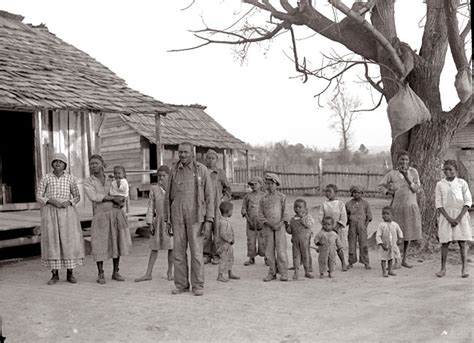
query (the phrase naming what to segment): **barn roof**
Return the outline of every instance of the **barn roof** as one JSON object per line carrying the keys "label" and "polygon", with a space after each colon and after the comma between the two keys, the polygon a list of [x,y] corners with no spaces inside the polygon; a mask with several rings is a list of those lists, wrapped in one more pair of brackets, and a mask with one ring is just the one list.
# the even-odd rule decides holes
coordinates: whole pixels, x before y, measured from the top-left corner
{"label": "barn roof", "polygon": [[0,10],[0,107],[8,108],[29,109],[39,108],[102,111],[121,113],[158,113],[169,112],[169,107],[161,102],[128,87],[125,81],[117,76],[109,69],[82,51],[63,41],[50,32],[45,25],[34,26],[22,23],[24,17]]}
{"label": "barn roof", "polygon": [[[161,118],[162,136],[163,145],[178,145],[185,141],[189,142],[199,147],[237,149],[248,149],[247,145],[224,129],[221,125],[205,112],[205,107],[200,105],[191,105],[187,106],[179,105],[170,105],[174,111]],[[122,119],[126,122],[138,133],[146,138],[150,141],[156,143],[155,132],[155,120],[153,115],[147,115],[132,114],[130,115],[121,115]]]}

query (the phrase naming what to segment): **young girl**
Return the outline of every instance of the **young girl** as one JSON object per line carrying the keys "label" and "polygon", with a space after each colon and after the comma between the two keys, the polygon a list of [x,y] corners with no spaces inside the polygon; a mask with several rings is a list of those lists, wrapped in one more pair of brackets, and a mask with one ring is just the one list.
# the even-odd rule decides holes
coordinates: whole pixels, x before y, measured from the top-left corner
{"label": "young girl", "polygon": [[337,192],[337,186],[333,184],[326,185],[326,192],[327,201],[323,202],[320,208],[320,221],[322,224],[322,219],[327,216],[329,216],[333,218],[336,225],[335,225],[334,229],[338,235],[343,248],[338,250],[338,255],[341,262],[342,267],[342,271],[347,271],[347,268],[344,256],[344,249],[347,249],[347,232],[345,226],[347,222],[347,215],[345,206],[344,202],[343,202],[336,198]]}
{"label": "young girl", "polygon": [[48,281],[48,285],[53,285],[59,281],[58,269],[67,268],[67,281],[71,283],[76,283],[77,281],[73,274],[73,269],[83,264],[85,253],[82,231],[75,206],[80,200],[80,195],[78,187],[73,177],[65,172],[67,165],[67,160],[65,155],[61,153],[57,153],[53,155],[51,164],[54,171],[45,175],[41,180],[38,186],[37,193],[37,201],[42,205],[41,212],[41,246],[42,264],[52,270],[52,278]]}
{"label": "young girl", "polygon": [[[382,214],[383,222],[379,224],[379,226],[376,232],[376,242],[379,246],[381,261],[382,272],[384,277],[393,276],[397,276],[393,271],[393,265],[394,259],[398,259],[401,257],[399,247],[398,249],[397,241],[403,239],[403,234],[401,229],[397,223],[392,220],[392,212],[391,207],[387,206],[382,209]],[[388,271],[386,265],[388,260]]]}
{"label": "young girl", "polygon": [[336,254],[342,250],[342,245],[339,238],[338,234],[334,231],[334,221],[333,217],[329,216],[325,216],[322,220],[322,230],[317,233],[314,239],[314,242],[317,247],[316,251],[320,254],[318,258],[319,266],[320,278],[324,278],[324,273],[328,270],[328,277],[331,278],[333,277],[333,273],[336,262]]}
{"label": "young girl", "polygon": [[166,226],[164,222],[164,202],[170,169],[164,165],[158,168],[157,172],[158,184],[151,187],[149,197],[148,208],[146,217],[146,221],[150,226],[150,247],[151,251],[149,257],[148,266],[145,275],[139,278],[135,279],[135,282],[147,281],[152,280],[152,273],[158,254],[158,250],[167,250],[168,252],[167,260],[168,264],[167,277],[168,281],[172,281],[173,279],[172,269],[173,263],[172,257],[173,239],[169,234]]}
{"label": "young girl", "polygon": [[468,185],[466,181],[457,177],[457,163],[453,160],[447,160],[444,164],[444,172],[446,177],[437,183],[436,190],[435,204],[439,213],[438,230],[438,234],[439,240],[442,245],[441,254],[441,269],[436,275],[440,277],[446,276],[446,262],[449,243],[456,240],[459,244],[462,264],[461,276],[466,279],[469,275],[466,270],[467,250],[467,246],[466,241],[472,240],[472,232],[468,210],[472,205],[472,197]]}
{"label": "young girl", "polygon": [[129,195],[129,186],[128,182],[126,178],[126,172],[124,167],[122,166],[114,166],[114,179],[111,183],[109,194],[111,196],[123,197],[124,202]]}
{"label": "young girl", "polygon": [[359,262],[365,265],[365,269],[370,270],[369,257],[367,239],[367,229],[368,225],[372,220],[372,216],[369,204],[366,200],[362,198],[362,188],[358,186],[352,186],[350,191],[353,198],[346,203],[346,209],[348,220],[348,228],[349,261],[348,268],[350,270],[357,261],[357,242],[359,245]]}
{"label": "young girl", "polygon": [[[233,248],[234,240],[234,233],[229,219],[232,215],[233,207],[232,203],[228,202],[222,202],[219,207],[221,214],[217,236],[216,244],[217,246],[217,252],[219,255],[219,264],[217,281],[227,282],[231,279],[237,280],[241,278],[232,273],[232,268],[234,260]],[[228,279],[223,275],[228,274]]]}

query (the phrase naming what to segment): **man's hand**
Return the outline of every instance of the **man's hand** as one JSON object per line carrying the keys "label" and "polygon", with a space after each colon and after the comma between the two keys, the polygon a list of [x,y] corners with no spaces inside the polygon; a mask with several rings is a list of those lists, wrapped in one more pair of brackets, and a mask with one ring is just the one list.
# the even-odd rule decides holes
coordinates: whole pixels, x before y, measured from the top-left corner
{"label": "man's hand", "polygon": [[169,222],[165,222],[166,228],[167,226],[167,231],[170,236],[173,236],[173,228],[171,223]]}
{"label": "man's hand", "polygon": [[[149,226],[149,231],[151,235],[154,235],[155,233],[155,228],[153,224],[151,223],[147,223]],[[166,226],[166,223],[165,224]]]}
{"label": "man's hand", "polygon": [[205,232],[210,231],[212,228],[212,222],[208,221],[205,221],[201,226],[200,234],[201,236],[205,234]]}

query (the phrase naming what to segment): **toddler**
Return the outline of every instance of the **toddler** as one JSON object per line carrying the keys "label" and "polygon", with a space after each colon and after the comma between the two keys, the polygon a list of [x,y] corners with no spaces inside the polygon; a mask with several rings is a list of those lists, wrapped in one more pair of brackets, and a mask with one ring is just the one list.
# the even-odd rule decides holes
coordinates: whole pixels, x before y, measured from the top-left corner
{"label": "toddler", "polygon": [[[379,224],[379,226],[376,232],[376,242],[379,247],[383,277],[393,276],[397,276],[393,271],[393,265],[394,259],[400,259],[401,255],[397,243],[398,240],[403,239],[403,234],[401,229],[397,223],[392,220],[392,211],[391,207],[387,206],[382,209],[382,214],[383,222]],[[387,267],[387,262],[388,264],[388,270]]]}
{"label": "toddler", "polygon": [[314,223],[312,216],[308,214],[307,204],[305,200],[301,199],[297,199],[294,203],[294,210],[296,215],[292,218],[286,231],[292,235],[292,247],[294,271],[293,280],[298,280],[299,276],[299,267],[302,261],[306,277],[311,279],[315,277],[310,272],[310,265],[309,261],[311,257],[309,247],[310,240]]}
{"label": "toddler", "polygon": [[[219,264],[217,281],[227,282],[231,279],[237,280],[239,277],[232,273],[232,268],[234,260],[233,250],[234,238],[234,234],[232,226],[229,219],[232,215],[233,209],[232,203],[226,201],[221,203],[219,207],[221,214],[217,236],[216,244],[217,246],[217,252],[219,256]],[[228,279],[223,275],[228,274]]]}
{"label": "toddler", "polygon": [[129,194],[129,185],[126,179],[126,172],[124,167],[122,166],[114,166],[114,180],[112,181],[109,193],[110,196],[122,197],[124,201],[128,196]]}
{"label": "toddler", "polygon": [[328,278],[332,278],[338,252],[342,250],[342,245],[339,238],[338,234],[334,231],[334,221],[333,217],[329,216],[325,216],[322,221],[322,230],[317,233],[314,239],[314,242],[317,248],[319,255],[318,259],[319,265],[320,278],[324,278],[324,274],[327,270],[328,274]]}

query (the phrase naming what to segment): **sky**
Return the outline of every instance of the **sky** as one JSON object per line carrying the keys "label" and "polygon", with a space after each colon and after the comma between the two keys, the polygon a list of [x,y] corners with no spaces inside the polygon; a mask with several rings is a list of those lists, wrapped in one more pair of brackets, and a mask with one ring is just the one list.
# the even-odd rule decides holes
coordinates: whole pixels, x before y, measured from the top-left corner
{"label": "sky", "polygon": [[[271,43],[253,47],[243,64],[229,45],[213,45],[185,52],[169,52],[169,50],[190,47],[200,43],[189,30],[202,29],[205,22],[209,27],[225,28],[250,8],[238,0],[198,1],[187,10],[182,11],[192,0],[155,1],[145,0],[87,0],[75,1],[53,0],[2,0],[0,9],[25,16],[24,22],[36,24],[45,23],[50,31],[65,41],[84,51],[109,68],[135,89],[166,103],[177,104],[199,104],[207,106],[207,112],[231,133],[249,144],[263,144],[285,140],[292,144],[300,143],[320,149],[337,149],[340,138],[329,126],[330,111],[326,104],[331,95],[322,99],[320,108],[314,95],[324,88],[325,83],[315,79],[303,84],[297,77],[292,61],[284,54],[291,54],[289,34],[283,35]],[[390,130],[385,102],[377,111],[361,113],[355,123],[352,145],[356,149],[363,144],[376,150],[391,145]],[[396,11],[404,14],[399,16],[398,35],[414,49],[419,49],[422,31],[418,25],[423,18],[424,6],[422,0],[398,0]],[[328,53],[334,48],[341,52],[346,50],[320,36],[302,41],[302,50],[313,64],[320,63],[322,51]],[[442,79],[444,109],[452,108],[458,100],[454,88],[453,62],[448,51],[446,70]],[[359,97],[366,108],[372,107],[371,94],[357,80],[356,74],[350,74],[345,82],[349,92]],[[317,4],[323,12],[329,9],[326,0]],[[296,31],[298,38],[308,37],[308,32]]]}

